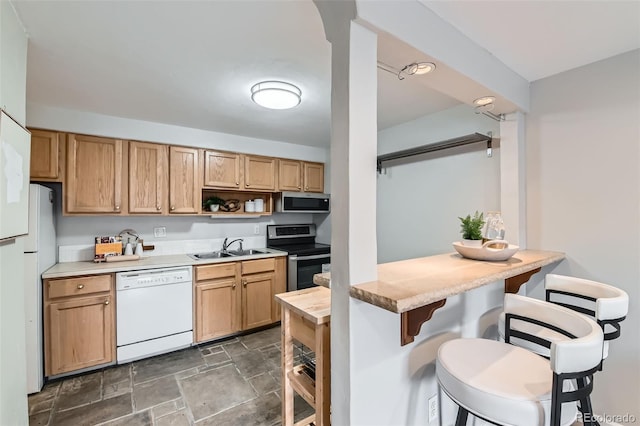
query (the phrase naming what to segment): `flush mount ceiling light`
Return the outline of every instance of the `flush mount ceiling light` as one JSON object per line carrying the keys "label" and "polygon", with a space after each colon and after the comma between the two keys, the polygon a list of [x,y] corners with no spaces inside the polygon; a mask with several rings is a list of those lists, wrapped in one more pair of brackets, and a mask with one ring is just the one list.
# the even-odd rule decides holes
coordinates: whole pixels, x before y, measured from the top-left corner
{"label": "flush mount ceiling light", "polygon": [[301,101],[301,90],[296,86],[292,84],[280,81],[264,81],[251,86],[251,99],[257,104],[266,108],[273,109],[288,109],[297,106]]}
{"label": "flush mount ceiling light", "polygon": [[404,67],[402,71],[403,71],[409,75],[421,75],[429,73],[433,71],[436,67],[434,63],[428,62],[418,62],[416,63],[412,63]]}
{"label": "flush mount ceiling light", "polygon": [[495,100],[495,96],[483,96],[485,97],[478,98],[473,101],[474,104],[478,106],[484,106],[488,105],[493,104]]}

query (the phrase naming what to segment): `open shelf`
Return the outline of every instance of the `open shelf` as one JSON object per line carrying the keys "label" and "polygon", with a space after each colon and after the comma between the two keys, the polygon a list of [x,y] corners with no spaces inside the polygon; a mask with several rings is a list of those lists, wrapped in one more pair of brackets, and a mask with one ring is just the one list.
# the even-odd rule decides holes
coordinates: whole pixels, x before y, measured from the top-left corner
{"label": "open shelf", "polygon": [[[202,193],[202,198],[203,202],[208,198],[214,196],[218,197],[226,201],[231,200],[239,200],[240,209],[233,212],[218,211],[214,212],[202,210],[201,215],[209,216],[212,218],[257,218],[263,216],[269,216],[273,214],[273,193],[241,191],[229,191],[203,188]],[[245,201],[254,200],[261,197],[264,201],[264,211],[260,212],[248,212],[244,211]]]}
{"label": "open shelf", "polygon": [[295,392],[299,394],[303,399],[315,409],[315,381],[303,372],[304,365],[296,365],[288,374],[291,385]]}

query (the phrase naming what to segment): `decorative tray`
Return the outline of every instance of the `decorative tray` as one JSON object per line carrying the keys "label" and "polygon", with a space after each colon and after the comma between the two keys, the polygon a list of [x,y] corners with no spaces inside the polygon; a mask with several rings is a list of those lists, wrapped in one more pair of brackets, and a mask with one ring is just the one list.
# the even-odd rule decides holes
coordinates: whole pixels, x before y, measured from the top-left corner
{"label": "decorative tray", "polygon": [[510,258],[519,250],[519,246],[510,244],[506,241],[500,240],[490,240],[479,247],[467,246],[459,242],[454,242],[453,246],[458,253],[463,257],[476,260],[493,261],[503,261]]}

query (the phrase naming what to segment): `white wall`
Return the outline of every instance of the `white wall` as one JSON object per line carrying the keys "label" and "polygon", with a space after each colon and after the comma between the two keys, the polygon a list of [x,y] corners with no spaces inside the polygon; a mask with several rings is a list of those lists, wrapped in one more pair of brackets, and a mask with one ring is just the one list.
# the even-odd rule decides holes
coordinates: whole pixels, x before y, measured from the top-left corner
{"label": "white wall", "polygon": [[[611,344],[610,355],[604,364],[604,370],[595,376],[594,408],[597,413],[618,414],[632,413],[640,422],[640,305],[640,77],[640,50],[615,57],[532,83],[531,110],[527,125],[527,155],[528,219],[527,232],[530,248],[542,248],[567,252],[567,258],[554,272],[606,282],[625,290],[630,296],[629,316],[622,324],[621,338]],[[528,288],[530,294],[542,297],[543,285]]]}
{"label": "white wall", "polygon": [[[327,162],[328,149],[253,138],[164,124],[102,115],[93,113],[56,108],[29,103],[27,112],[29,125],[35,127],[130,139],[227,150],[311,161]],[[113,235],[126,228],[132,228],[139,232],[146,242],[153,243],[153,227],[166,226],[168,235],[160,241],[219,238],[227,236],[241,237],[246,236],[254,236],[254,225],[259,224],[259,235],[266,236],[266,224],[312,223],[314,219],[320,224],[323,220],[323,215],[300,214],[276,214],[254,219],[212,219],[208,217],[148,216],[137,217],[133,216],[121,217],[104,216],[96,217],[62,216],[61,212],[60,185],[57,185],[57,245],[91,244],[95,235]]]}
{"label": "white wall", "polygon": [[[486,144],[480,143],[459,149],[452,149],[422,156],[410,162],[388,167],[377,178],[377,215],[378,263],[382,263],[452,251],[451,243],[460,239],[460,222],[458,218],[477,211],[484,212],[500,209],[500,149],[493,149],[493,157],[486,156]],[[477,132],[484,134],[493,133],[494,137],[499,137],[499,122],[475,113],[467,104],[456,107],[378,132],[378,153],[382,154],[445,140]]]}
{"label": "white wall", "polygon": [[[28,425],[26,387],[24,292],[23,277],[24,269],[22,238],[0,243],[0,425]],[[6,1],[0,1],[0,105],[21,124],[25,125],[25,109],[27,38],[21,25],[10,3]]]}

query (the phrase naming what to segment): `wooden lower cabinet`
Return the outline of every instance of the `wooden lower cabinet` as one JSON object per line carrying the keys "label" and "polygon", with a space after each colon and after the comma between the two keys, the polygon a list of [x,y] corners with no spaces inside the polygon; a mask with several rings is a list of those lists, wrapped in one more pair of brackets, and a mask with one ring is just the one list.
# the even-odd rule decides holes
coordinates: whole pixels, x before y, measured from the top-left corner
{"label": "wooden lower cabinet", "polygon": [[240,330],[240,289],[238,275],[239,266],[235,262],[213,265],[196,266],[194,273],[195,278],[194,287],[195,341],[200,342],[235,333]]}
{"label": "wooden lower cabinet", "polygon": [[99,275],[67,279],[50,279],[44,281],[45,291],[45,376],[52,376],[99,365],[115,362],[116,345],[115,334],[115,300],[113,275]]}
{"label": "wooden lower cabinet", "polygon": [[286,269],[286,257],[279,257],[236,262],[228,262],[194,267],[194,303],[195,341],[198,343],[233,334],[243,330],[247,330],[271,324],[281,320],[273,295],[285,291]]}

